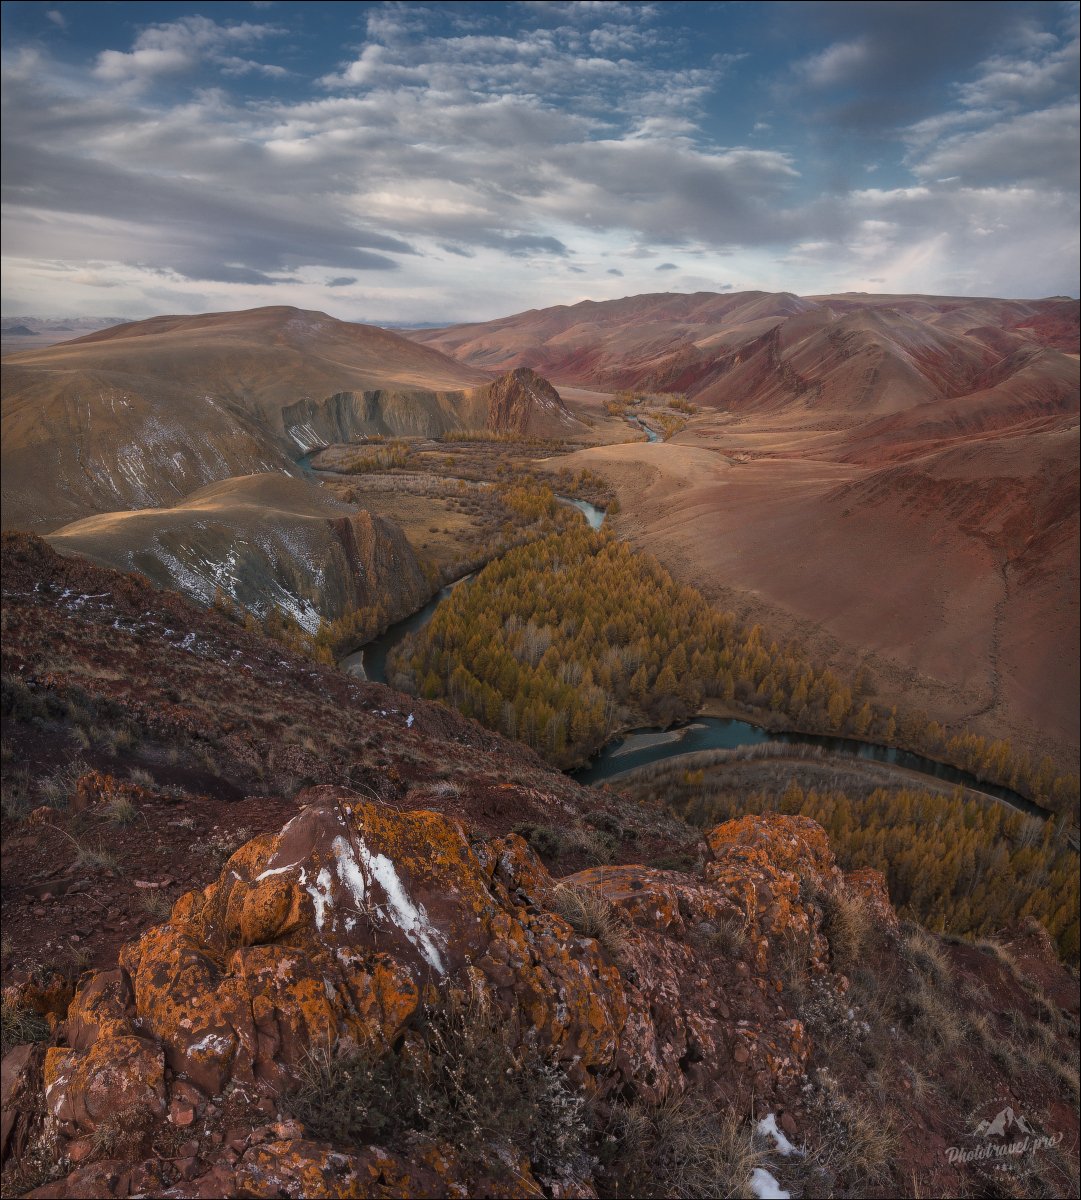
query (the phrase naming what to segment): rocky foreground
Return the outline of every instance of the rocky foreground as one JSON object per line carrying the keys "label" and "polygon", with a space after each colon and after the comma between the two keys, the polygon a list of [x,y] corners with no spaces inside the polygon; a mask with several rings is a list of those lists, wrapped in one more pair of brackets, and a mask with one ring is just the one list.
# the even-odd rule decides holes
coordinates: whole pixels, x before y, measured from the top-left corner
{"label": "rocky foreground", "polygon": [[[752,815],[714,828],[702,839],[616,795],[580,788],[511,744],[430,703],[400,704],[386,688],[357,685],[134,578],[58,557],[35,538],[4,540],[4,782],[19,769],[27,781],[21,807],[4,792],[3,1194],[64,1197],[1072,1195],[1077,1188],[1077,983],[1035,925],[979,945],[939,939],[898,918],[875,871],[840,872],[822,828],[805,818]],[[69,741],[82,738],[81,775],[47,774]],[[161,911],[131,898],[169,896]],[[216,861],[196,852],[217,837]],[[224,837],[243,821],[246,841]]]}

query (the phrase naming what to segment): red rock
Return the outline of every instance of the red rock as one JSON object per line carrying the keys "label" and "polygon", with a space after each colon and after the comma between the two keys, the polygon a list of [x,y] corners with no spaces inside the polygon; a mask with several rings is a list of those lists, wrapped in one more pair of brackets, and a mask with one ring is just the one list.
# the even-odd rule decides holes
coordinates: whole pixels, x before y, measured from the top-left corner
{"label": "red rock", "polygon": [[14,1046],[0,1064],[0,1139],[0,1161],[6,1161],[9,1156],[19,1157],[27,1144],[33,1130],[38,1123],[36,1119],[36,1096],[40,1090],[44,1049],[39,1043]]}
{"label": "red rock", "polygon": [[186,1127],[192,1124],[195,1118],[195,1110],[192,1105],[184,1101],[174,1098],[169,1107],[168,1120],[176,1127]]}

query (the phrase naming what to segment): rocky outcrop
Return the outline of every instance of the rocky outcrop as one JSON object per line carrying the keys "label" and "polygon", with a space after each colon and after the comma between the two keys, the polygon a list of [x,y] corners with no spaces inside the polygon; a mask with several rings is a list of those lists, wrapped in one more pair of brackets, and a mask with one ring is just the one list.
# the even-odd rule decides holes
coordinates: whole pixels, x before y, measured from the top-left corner
{"label": "rocky outcrop", "polygon": [[397,523],[336,499],[311,482],[268,472],[206,487],[172,508],[102,514],[67,525],[48,538],[61,552],[81,554],[98,564],[139,571],[160,586],[181,592],[206,606],[222,595],[261,617],[271,608],[288,615],[310,633],[317,632],[321,617],[333,620],[362,607],[382,605],[391,620],[416,610],[430,591],[412,547]]}
{"label": "rocky outcrop", "polygon": [[528,367],[520,367],[506,373],[485,389],[487,400],[487,428],[493,432],[543,436],[565,434],[580,425],[567,409],[559,394],[549,381]]}
{"label": "rocky outcrop", "polygon": [[[434,1003],[457,994],[495,1015],[511,1045],[537,1047],[571,1091],[600,1106],[631,1094],[655,1104],[695,1088],[719,1099],[750,1095],[771,1107],[800,1080],[812,1048],[806,1028],[778,1005],[777,948],[799,945],[806,969],[825,974],[831,957],[817,897],[845,894],[849,886],[834,862],[822,829],[804,817],[754,816],[716,828],[706,838],[705,862],[696,875],[634,866],[595,867],[556,883],[520,836],[478,840],[458,821],[427,811],[399,812],[341,788],[322,786],[301,796],[302,809],[276,834],[254,838],[230,857],[216,882],[177,901],[168,920],[122,950],[119,968],[85,978],[43,1059],[45,1116],[12,1107],[4,1141],[24,1146],[36,1121],[57,1134],[63,1160],[79,1166],[43,1193],[54,1196],[113,1195],[383,1196],[472,1194],[478,1175],[451,1146],[421,1138],[402,1146],[332,1146],[313,1138],[287,1114],[290,1090],[314,1048],[353,1047],[373,1059],[408,1052]],[[561,914],[569,891],[605,912],[609,936],[589,937]],[[528,1160],[515,1165],[504,1195],[544,1195]],[[109,1157],[117,1114],[129,1114],[136,1129],[127,1158]],[[185,1144],[168,1162],[161,1161],[162,1129]],[[573,1195],[595,1195],[588,1170],[579,1169]],[[884,884],[863,871],[857,886],[884,897]],[[23,1091],[31,1061],[11,1063]],[[738,937],[722,944],[720,930],[738,930]]]}

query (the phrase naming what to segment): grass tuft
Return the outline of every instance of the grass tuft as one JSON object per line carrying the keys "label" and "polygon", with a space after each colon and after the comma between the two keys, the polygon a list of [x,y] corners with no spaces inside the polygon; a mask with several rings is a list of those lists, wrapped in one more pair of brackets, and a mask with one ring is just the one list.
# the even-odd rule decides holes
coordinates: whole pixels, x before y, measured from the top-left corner
{"label": "grass tuft", "polygon": [[0,1057],[6,1056],[9,1051],[16,1046],[48,1039],[51,1033],[48,1024],[42,1016],[32,1010],[13,1004],[5,999],[0,1004]]}
{"label": "grass tuft", "polygon": [[600,891],[582,884],[560,883],[550,893],[553,909],[561,916],[581,935],[598,941],[614,961],[618,961],[627,948],[628,928],[623,916]]}

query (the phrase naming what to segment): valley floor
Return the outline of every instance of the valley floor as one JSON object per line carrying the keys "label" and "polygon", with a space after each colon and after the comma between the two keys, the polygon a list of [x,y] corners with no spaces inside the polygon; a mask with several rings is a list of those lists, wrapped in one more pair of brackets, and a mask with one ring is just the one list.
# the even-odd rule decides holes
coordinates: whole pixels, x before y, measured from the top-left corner
{"label": "valley floor", "polygon": [[[612,527],[636,548],[650,551],[679,579],[749,623],[761,623],[773,638],[797,640],[811,658],[853,677],[862,669],[877,702],[923,712],[943,724],[1006,738],[1035,758],[1048,754],[1071,771],[1078,763],[1078,598],[1076,553],[1058,546],[1053,564],[1037,577],[1007,560],[1008,538],[996,547],[964,513],[955,518],[930,481],[923,499],[897,473],[917,467],[894,468],[891,491],[867,495],[883,467],[852,461],[846,432],[793,427],[792,422],[712,413],[694,417],[687,428],[662,444],[626,443],[586,448],[560,461],[560,466],[595,470],[611,482],[621,503]],[[1010,463],[984,483],[960,480],[984,505],[1003,504],[1018,484]],[[1061,456],[1063,449],[1049,434],[1049,455]],[[562,389],[574,407],[575,390]],[[997,446],[981,447],[991,459]]]}

